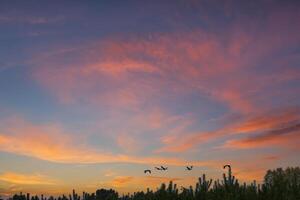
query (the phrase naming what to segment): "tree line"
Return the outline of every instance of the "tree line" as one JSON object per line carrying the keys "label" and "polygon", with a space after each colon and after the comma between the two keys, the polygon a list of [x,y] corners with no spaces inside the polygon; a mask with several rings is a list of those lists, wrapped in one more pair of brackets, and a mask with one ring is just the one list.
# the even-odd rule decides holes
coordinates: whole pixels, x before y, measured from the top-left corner
{"label": "tree line", "polygon": [[73,193],[67,196],[63,195],[55,198],[52,196],[46,198],[42,195],[40,196],[30,196],[30,193],[24,194],[22,193],[13,195],[9,200],[300,200],[300,167],[289,167],[285,169],[280,168],[273,170],[268,170],[264,177],[264,182],[261,184],[257,184],[254,180],[251,184],[241,183],[231,174],[231,168],[229,169],[228,174],[223,174],[223,179],[214,181],[211,179],[207,179],[205,173],[200,177],[194,187],[192,186],[185,188],[184,187],[178,188],[178,186],[172,182],[165,184],[164,183],[154,191],[149,189],[146,191],[141,191],[125,195],[119,195],[114,189],[99,189],[94,193],[88,193],[84,192],[80,197],[73,189]]}

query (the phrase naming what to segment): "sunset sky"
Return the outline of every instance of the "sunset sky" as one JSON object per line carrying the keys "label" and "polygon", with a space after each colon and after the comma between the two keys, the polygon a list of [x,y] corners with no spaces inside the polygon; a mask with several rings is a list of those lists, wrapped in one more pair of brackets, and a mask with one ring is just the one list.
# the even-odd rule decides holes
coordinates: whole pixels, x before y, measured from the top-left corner
{"label": "sunset sky", "polygon": [[[25,1],[3,0],[0,4],[0,197],[22,191],[48,195],[67,194],[73,189],[91,192],[99,188],[112,188],[124,193],[158,187],[162,182],[175,181],[178,185],[187,186],[195,183],[198,177],[204,173],[213,178],[221,178],[224,164],[231,164],[235,175],[242,181],[262,180],[266,169],[300,165],[300,1],[242,0],[181,0],[159,1],[153,0],[113,1]],[[154,171],[153,166],[168,165],[169,170],[165,172]],[[185,165],[195,165],[195,170],[185,171]],[[144,169],[153,169],[150,176],[143,173]]]}

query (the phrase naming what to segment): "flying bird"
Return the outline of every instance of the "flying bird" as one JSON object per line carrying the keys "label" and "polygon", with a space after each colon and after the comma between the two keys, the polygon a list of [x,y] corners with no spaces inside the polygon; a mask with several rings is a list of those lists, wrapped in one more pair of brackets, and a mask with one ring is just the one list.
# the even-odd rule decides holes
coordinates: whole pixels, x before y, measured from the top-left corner
{"label": "flying bird", "polygon": [[186,170],[190,170],[188,171],[192,170],[193,166],[186,166]]}
{"label": "flying bird", "polygon": [[232,167],[228,164],[223,167],[225,169],[227,166],[230,170],[231,168]]}
{"label": "flying bird", "polygon": [[163,170],[161,168],[157,167],[154,168],[157,170]]}
{"label": "flying bird", "polygon": [[161,170],[165,170],[164,171],[168,169],[168,167],[165,167],[161,166]]}
{"label": "flying bird", "polygon": [[151,170],[147,169],[145,170],[144,171],[145,175],[147,173],[151,174]]}

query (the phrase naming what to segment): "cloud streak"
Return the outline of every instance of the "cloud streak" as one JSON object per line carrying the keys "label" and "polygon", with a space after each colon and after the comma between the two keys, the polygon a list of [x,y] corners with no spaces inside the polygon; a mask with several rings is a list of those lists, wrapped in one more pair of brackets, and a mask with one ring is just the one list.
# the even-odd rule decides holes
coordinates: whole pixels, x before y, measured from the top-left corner
{"label": "cloud streak", "polygon": [[[0,150],[6,152],[22,155],[29,156],[40,159],[54,162],[67,163],[124,163],[147,164],[165,164],[182,166],[185,165],[186,161],[180,159],[167,157],[139,157],[123,154],[116,154],[108,153],[94,148],[88,147],[81,139],[81,143],[76,143],[70,136],[70,134],[66,133],[57,126],[51,125],[34,125],[20,119],[8,120],[10,125],[8,127],[6,124],[4,129],[3,126],[0,135]],[[210,165],[213,163],[196,161],[192,163],[196,166]]]}
{"label": "cloud streak", "polygon": [[[276,136],[280,133],[287,133],[283,131],[292,130],[293,127],[288,127],[285,129],[278,129],[278,127],[283,126],[287,124],[293,123],[300,119],[299,108],[289,108],[270,112],[272,113],[263,113],[257,116],[253,117],[249,117],[248,119],[240,120],[234,123],[230,122],[229,124],[222,128],[212,131],[196,133],[187,135],[184,139],[180,139],[176,136],[168,135],[163,137],[162,140],[165,146],[158,150],[158,152],[181,152],[189,150],[197,145],[204,143],[210,142],[217,139],[224,137],[239,135],[252,134],[258,132],[264,132],[269,131],[268,134],[259,137],[256,139],[264,140],[271,139]],[[234,140],[225,145],[226,147],[230,144],[238,143],[239,142]],[[173,137],[172,140],[168,140],[169,137]],[[265,142],[264,144],[266,145],[269,143]]]}
{"label": "cloud streak", "polygon": [[29,175],[27,174],[23,174],[12,172],[5,172],[1,174],[0,175],[0,180],[3,181],[10,183],[24,185],[53,185],[58,184],[58,181],[52,179],[46,176],[38,174]]}
{"label": "cloud streak", "polygon": [[295,141],[299,140],[300,136],[300,125],[299,123],[291,125],[288,125],[285,127],[258,134],[251,137],[246,138],[237,140],[237,139],[227,141],[224,146],[226,148],[251,148],[264,147],[268,147],[272,145],[279,146],[291,147],[294,142]]}
{"label": "cloud streak", "polygon": [[[133,107],[140,106],[156,98],[163,98],[166,94],[185,95],[190,92],[195,92],[209,97],[216,101],[224,104],[234,111],[249,113],[259,110],[257,102],[258,96],[263,93],[266,99],[271,95],[275,88],[287,82],[298,79],[300,74],[299,70],[290,68],[284,69],[275,62],[285,58],[271,60],[266,59],[271,55],[287,48],[286,44],[299,43],[300,37],[293,34],[290,38],[283,41],[277,38],[283,38],[286,33],[273,31],[281,27],[287,27],[286,21],[291,20],[300,16],[288,15],[283,10],[281,14],[271,14],[274,19],[284,18],[280,24],[275,24],[271,21],[266,20],[269,26],[262,28],[260,24],[253,24],[253,29],[258,30],[257,33],[249,33],[244,25],[237,23],[232,26],[230,30],[221,36],[215,33],[200,28],[187,32],[180,32],[165,34],[153,33],[151,39],[141,37],[122,39],[114,37],[94,42],[90,45],[76,48],[69,52],[63,52],[35,62],[39,67],[34,70],[34,78],[40,83],[51,90],[62,102],[76,102],[82,100],[100,105],[109,103],[110,106]],[[274,70],[257,73],[257,68],[262,62],[266,62],[273,66]],[[64,58],[71,55],[75,57],[76,63],[68,63]],[[107,84],[107,88],[102,87]]]}

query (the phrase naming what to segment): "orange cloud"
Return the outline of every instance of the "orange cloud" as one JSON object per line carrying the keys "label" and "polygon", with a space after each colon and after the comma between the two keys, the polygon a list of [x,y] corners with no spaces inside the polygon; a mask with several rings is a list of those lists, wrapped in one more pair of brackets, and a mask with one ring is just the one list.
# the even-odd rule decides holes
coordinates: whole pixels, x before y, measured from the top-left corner
{"label": "orange cloud", "polygon": [[[151,164],[160,164],[177,165],[181,166],[185,165],[186,161],[177,158],[155,157],[138,157],[121,154],[113,154],[89,147],[84,143],[84,139],[81,137],[81,143],[77,143],[71,138],[69,133],[65,133],[59,126],[49,125],[34,125],[22,120],[17,119],[6,123],[6,128],[2,128],[0,135],[0,151],[8,152],[33,157],[40,159],[54,162],[71,163],[124,163]],[[196,166],[211,165],[211,163],[209,162],[194,161],[196,162],[191,162]]]}
{"label": "orange cloud", "polygon": [[254,180],[258,182],[258,183],[263,182],[263,179],[266,172],[266,169],[259,169],[255,168],[254,170],[252,169],[237,170],[233,175],[240,181],[249,182],[253,182]]}
{"label": "orange cloud", "polygon": [[[247,134],[257,132],[266,132],[264,131],[275,129],[283,125],[296,121],[300,119],[299,108],[289,108],[285,110],[280,110],[274,111],[270,113],[264,113],[259,115],[255,117],[251,117],[235,123],[231,123],[223,128],[213,131],[196,133],[194,134],[187,134],[183,139],[179,139],[180,136],[169,135],[163,137],[162,142],[166,145],[156,152],[180,152],[188,150],[192,148],[196,145],[210,141],[221,137],[239,134]],[[226,147],[235,145],[237,146],[241,146],[241,144],[247,145],[252,145],[254,144],[253,140],[257,141],[260,140],[262,144],[266,140],[270,138],[275,139],[271,135],[267,135],[261,138],[253,139],[248,139],[244,141],[239,141],[233,140],[226,144]]]}
{"label": "orange cloud", "polygon": [[289,108],[285,110],[274,111],[270,113],[263,114],[255,117],[252,117],[247,120],[240,125],[235,128],[235,132],[240,133],[245,133],[250,132],[267,130],[282,124],[285,124],[293,121],[299,119],[300,115],[299,114],[299,108],[295,107],[291,108]]}
{"label": "orange cloud", "polygon": [[134,177],[128,176],[118,176],[114,178],[111,183],[114,187],[119,187],[129,183],[130,182],[134,179]]}
{"label": "orange cloud", "polygon": [[190,178],[184,177],[169,177],[151,176],[147,176],[145,177],[140,177],[137,181],[137,185],[138,183],[142,185],[143,185],[144,188],[152,188],[152,189],[160,187],[161,184],[163,183],[167,184],[171,181],[179,184],[186,185],[191,183],[192,181],[195,182],[196,178],[194,178],[191,182]]}
{"label": "orange cloud", "polygon": [[58,183],[58,181],[53,180],[50,178],[49,177],[38,174],[30,175],[26,174],[22,174],[11,172],[5,172],[1,174],[0,175],[0,180],[3,181],[15,184],[28,185],[53,185]]}
{"label": "orange cloud", "polygon": [[248,138],[243,139],[231,140],[227,141],[224,146],[226,148],[248,148],[263,147],[276,146],[280,146],[291,147],[291,144],[300,139],[300,124],[293,124],[295,125],[290,125],[286,127],[277,129],[262,133],[259,134]]}
{"label": "orange cloud", "polygon": [[170,177],[150,176],[142,176],[144,177],[138,176],[117,176],[112,179],[112,180],[105,182],[101,184],[105,187],[110,187],[115,188],[119,191],[123,191],[125,189],[126,192],[130,191],[135,192],[138,190],[145,190],[146,188],[153,189],[160,187],[161,184],[164,183],[168,184],[171,181],[178,183],[185,186],[189,184],[193,181],[194,183],[197,179],[193,176],[191,181],[191,178],[192,177],[183,177],[185,178],[177,177]]}

